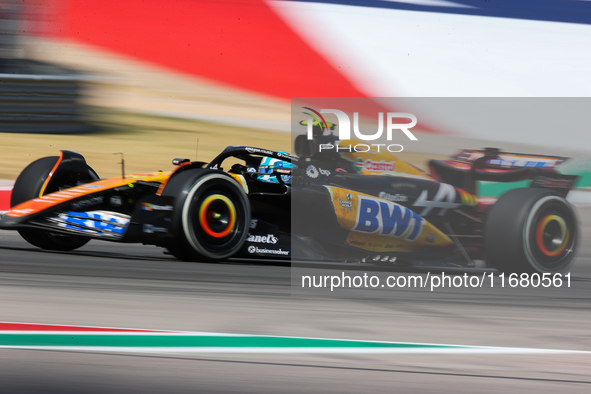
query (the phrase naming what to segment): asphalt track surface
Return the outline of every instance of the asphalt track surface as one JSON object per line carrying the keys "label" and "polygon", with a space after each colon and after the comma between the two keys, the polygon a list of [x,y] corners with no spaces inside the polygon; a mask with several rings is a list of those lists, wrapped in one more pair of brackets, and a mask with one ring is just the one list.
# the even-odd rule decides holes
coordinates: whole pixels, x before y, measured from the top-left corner
{"label": "asphalt track surface", "polygon": [[[0,231],[0,321],[291,336],[573,350],[591,351],[591,207],[579,207],[583,234],[570,288],[513,289],[487,286],[475,289],[389,289],[377,291],[356,290],[340,297],[291,289],[289,266],[259,262],[230,262],[222,264],[183,263],[163,254],[160,248],[137,245],[123,245],[94,241],[74,253],[44,252],[29,245],[15,233]],[[591,390],[591,354],[485,354],[471,355],[429,354],[352,355],[302,354],[136,354],[0,349],[0,392],[46,392],[73,393],[152,392],[289,393],[316,392],[341,393],[379,392],[398,393],[437,392],[496,393],[500,392],[587,393]],[[366,267],[358,267],[360,273],[367,271]]]}

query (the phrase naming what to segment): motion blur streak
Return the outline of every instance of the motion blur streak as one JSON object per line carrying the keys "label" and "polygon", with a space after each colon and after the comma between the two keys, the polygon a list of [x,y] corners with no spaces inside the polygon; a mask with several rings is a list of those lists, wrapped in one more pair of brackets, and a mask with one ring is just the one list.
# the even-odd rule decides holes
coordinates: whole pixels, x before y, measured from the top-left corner
{"label": "motion blur streak", "polygon": [[89,0],[67,1],[53,0],[53,6],[49,7],[59,18],[53,17],[50,32],[58,37],[73,39],[161,65],[179,71],[212,79],[227,84],[283,98],[302,96],[366,96],[292,30],[263,0],[207,1],[179,0],[151,0],[99,1]]}

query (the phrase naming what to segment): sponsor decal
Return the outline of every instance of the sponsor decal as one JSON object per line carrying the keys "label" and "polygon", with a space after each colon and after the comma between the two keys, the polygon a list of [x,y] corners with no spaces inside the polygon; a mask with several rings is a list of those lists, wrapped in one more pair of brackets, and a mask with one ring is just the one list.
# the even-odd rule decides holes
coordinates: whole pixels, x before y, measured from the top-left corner
{"label": "sponsor decal", "polygon": [[506,159],[501,158],[497,159],[493,159],[488,161],[489,164],[502,166],[503,167],[553,167],[557,164],[557,160],[539,160],[517,159]]}
{"label": "sponsor decal", "polygon": [[[291,172],[290,170],[277,168],[269,167],[262,167],[258,170],[259,174],[273,174],[271,175],[280,174],[290,174]],[[285,176],[282,176],[283,180]]]}
{"label": "sponsor decal", "polygon": [[311,165],[307,167],[306,171],[306,175],[313,179],[317,178],[319,174],[318,171],[315,166]]}
{"label": "sponsor decal", "polygon": [[[345,243],[354,247],[369,251],[378,252],[400,251],[405,252],[420,252],[424,247],[445,246],[452,244],[451,240],[442,232],[411,210],[399,204],[350,190],[332,186],[325,186],[330,193],[333,207],[340,227],[349,231]],[[347,194],[351,194],[352,210],[343,209],[339,204],[340,200],[347,201]],[[431,234],[435,236],[434,242],[427,242],[426,238]]]}
{"label": "sponsor decal", "polygon": [[352,210],[353,206],[353,198],[351,193],[347,193],[346,196],[346,200],[340,199],[339,198],[339,202],[340,206],[347,210]]}
{"label": "sponsor decal", "polygon": [[363,170],[365,166],[364,165],[366,160],[364,158],[360,157],[358,157],[354,162],[354,166],[355,170],[359,172]]}
{"label": "sponsor decal", "polygon": [[288,153],[284,152],[278,152],[277,151],[276,156],[280,158],[285,158],[297,161],[298,159],[298,157]]}
{"label": "sponsor decal", "polygon": [[251,219],[250,226],[251,229],[255,229],[256,228],[258,223],[258,219]]}
{"label": "sponsor decal", "polygon": [[119,237],[124,234],[130,221],[126,215],[115,215],[111,213],[103,211],[90,211],[88,212],[68,212],[57,215],[60,221],[58,225],[65,228],[92,233],[97,233]]}
{"label": "sponsor decal", "polygon": [[250,153],[254,154],[273,155],[274,152],[267,150],[258,148],[250,147],[245,147],[245,150]]}
{"label": "sponsor decal", "polygon": [[461,204],[455,202],[456,198],[456,190],[452,185],[441,183],[432,201],[427,199],[428,191],[424,189],[413,205],[417,207],[424,207],[420,214],[422,216],[426,216],[434,209],[439,209],[438,215],[441,216],[445,215],[449,209],[454,209],[460,207]]}
{"label": "sponsor decal", "polygon": [[384,172],[384,171],[395,172],[396,170],[396,162],[392,161],[387,161],[383,160],[379,161],[375,161],[370,159],[365,159],[360,157],[355,160],[354,165],[357,171],[367,170],[365,171]]}
{"label": "sponsor decal", "polygon": [[407,241],[415,241],[421,233],[425,220],[419,215],[413,211],[407,208],[391,202],[381,200],[371,197],[359,196],[359,207],[356,222],[352,230],[357,232],[374,233],[398,238],[403,237]]}
{"label": "sponsor decal", "polygon": [[262,254],[283,255],[287,256],[290,252],[289,251],[285,251],[281,249],[271,249],[261,248],[254,246],[250,245],[247,249],[249,253],[253,254],[255,253]]}
{"label": "sponsor decal", "polygon": [[351,210],[352,208],[352,201],[345,201],[341,199],[340,198],[339,203],[344,209]]}
{"label": "sponsor decal", "polygon": [[366,242],[362,242],[357,240],[352,240],[348,242],[349,245],[356,246],[365,246],[366,244]]}
{"label": "sponsor decal", "polygon": [[143,227],[143,232],[146,233],[152,234],[153,233],[168,233],[168,229],[167,228],[155,226],[151,224],[144,224]]}
{"label": "sponsor decal", "polygon": [[[331,201],[338,219],[340,225],[344,228],[351,229],[354,224],[356,219],[359,200],[359,193],[346,189],[339,188],[337,187],[325,186],[329,191],[331,195]],[[350,204],[351,209],[347,209]],[[340,203],[344,203],[344,206]]]}
{"label": "sponsor decal", "polygon": [[246,240],[247,242],[256,243],[275,244],[278,242],[278,238],[272,234],[264,235],[265,236],[259,235],[257,235],[249,234]]}
{"label": "sponsor decal", "polygon": [[169,205],[160,205],[148,203],[144,202],[143,204],[142,202],[142,210],[151,211],[171,211],[173,210],[173,206]]}
{"label": "sponsor decal", "polygon": [[330,171],[319,168],[313,165],[309,165],[306,170],[306,175],[314,179],[318,177],[319,175],[328,176],[331,174]]}
{"label": "sponsor decal", "polygon": [[104,196],[96,196],[88,199],[76,202],[71,203],[71,208],[76,210],[78,209],[85,208],[103,203]]}
{"label": "sponsor decal", "polygon": [[119,207],[123,205],[123,201],[121,197],[119,196],[111,196],[109,200],[110,205],[117,207]]}
{"label": "sponsor decal", "polygon": [[389,201],[396,202],[407,202],[408,200],[408,196],[401,194],[391,194],[384,192],[379,192],[378,197]]}
{"label": "sponsor decal", "polygon": [[[566,158],[554,156],[533,156],[525,154],[513,153],[500,153],[497,158],[487,160],[487,163],[504,167],[527,167],[548,168],[552,168],[564,162]],[[454,159],[468,161],[472,162],[484,156],[484,152],[475,150],[464,150],[451,158]]]}

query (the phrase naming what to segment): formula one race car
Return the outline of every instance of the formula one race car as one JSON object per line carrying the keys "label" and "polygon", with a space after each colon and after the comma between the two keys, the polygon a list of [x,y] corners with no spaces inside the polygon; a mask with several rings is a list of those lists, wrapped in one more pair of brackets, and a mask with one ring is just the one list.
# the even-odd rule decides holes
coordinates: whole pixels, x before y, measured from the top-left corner
{"label": "formula one race car", "polygon": [[[566,158],[505,153],[492,149],[463,151],[449,160],[430,162],[430,175],[386,152],[351,152],[328,154],[314,151],[308,141],[295,140],[296,155],[245,146],[229,146],[209,163],[175,159],[175,171],[130,175],[101,180],[80,154],[63,150],[60,156],[40,158],[25,168],[15,183],[11,199],[11,209],[0,221],[0,229],[16,229],[29,243],[44,249],[66,251],[81,247],[91,239],[159,245],[180,259],[188,261],[218,261],[234,257],[322,260],[351,260],[392,265],[438,262],[470,267],[474,259],[485,259],[488,264],[501,270],[519,272],[562,272],[572,264],[578,236],[576,213],[565,197],[576,181],[576,176],[558,174],[554,168]],[[531,187],[511,190],[497,199],[478,199],[477,181],[510,182],[531,179]],[[226,162],[235,162],[226,172],[221,166]]]}

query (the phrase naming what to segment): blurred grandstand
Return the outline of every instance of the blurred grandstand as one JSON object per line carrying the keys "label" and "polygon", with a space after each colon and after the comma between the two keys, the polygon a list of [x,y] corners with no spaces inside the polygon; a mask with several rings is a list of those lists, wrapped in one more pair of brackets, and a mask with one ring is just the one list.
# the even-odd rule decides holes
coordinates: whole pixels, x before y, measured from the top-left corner
{"label": "blurred grandstand", "polygon": [[0,8],[0,132],[11,133],[82,133],[96,131],[98,128],[87,121],[87,108],[79,101],[83,94],[83,84],[90,78],[73,69],[66,68],[51,62],[40,61],[28,56],[26,52],[25,37],[28,7],[25,3],[15,0],[2,0]]}

